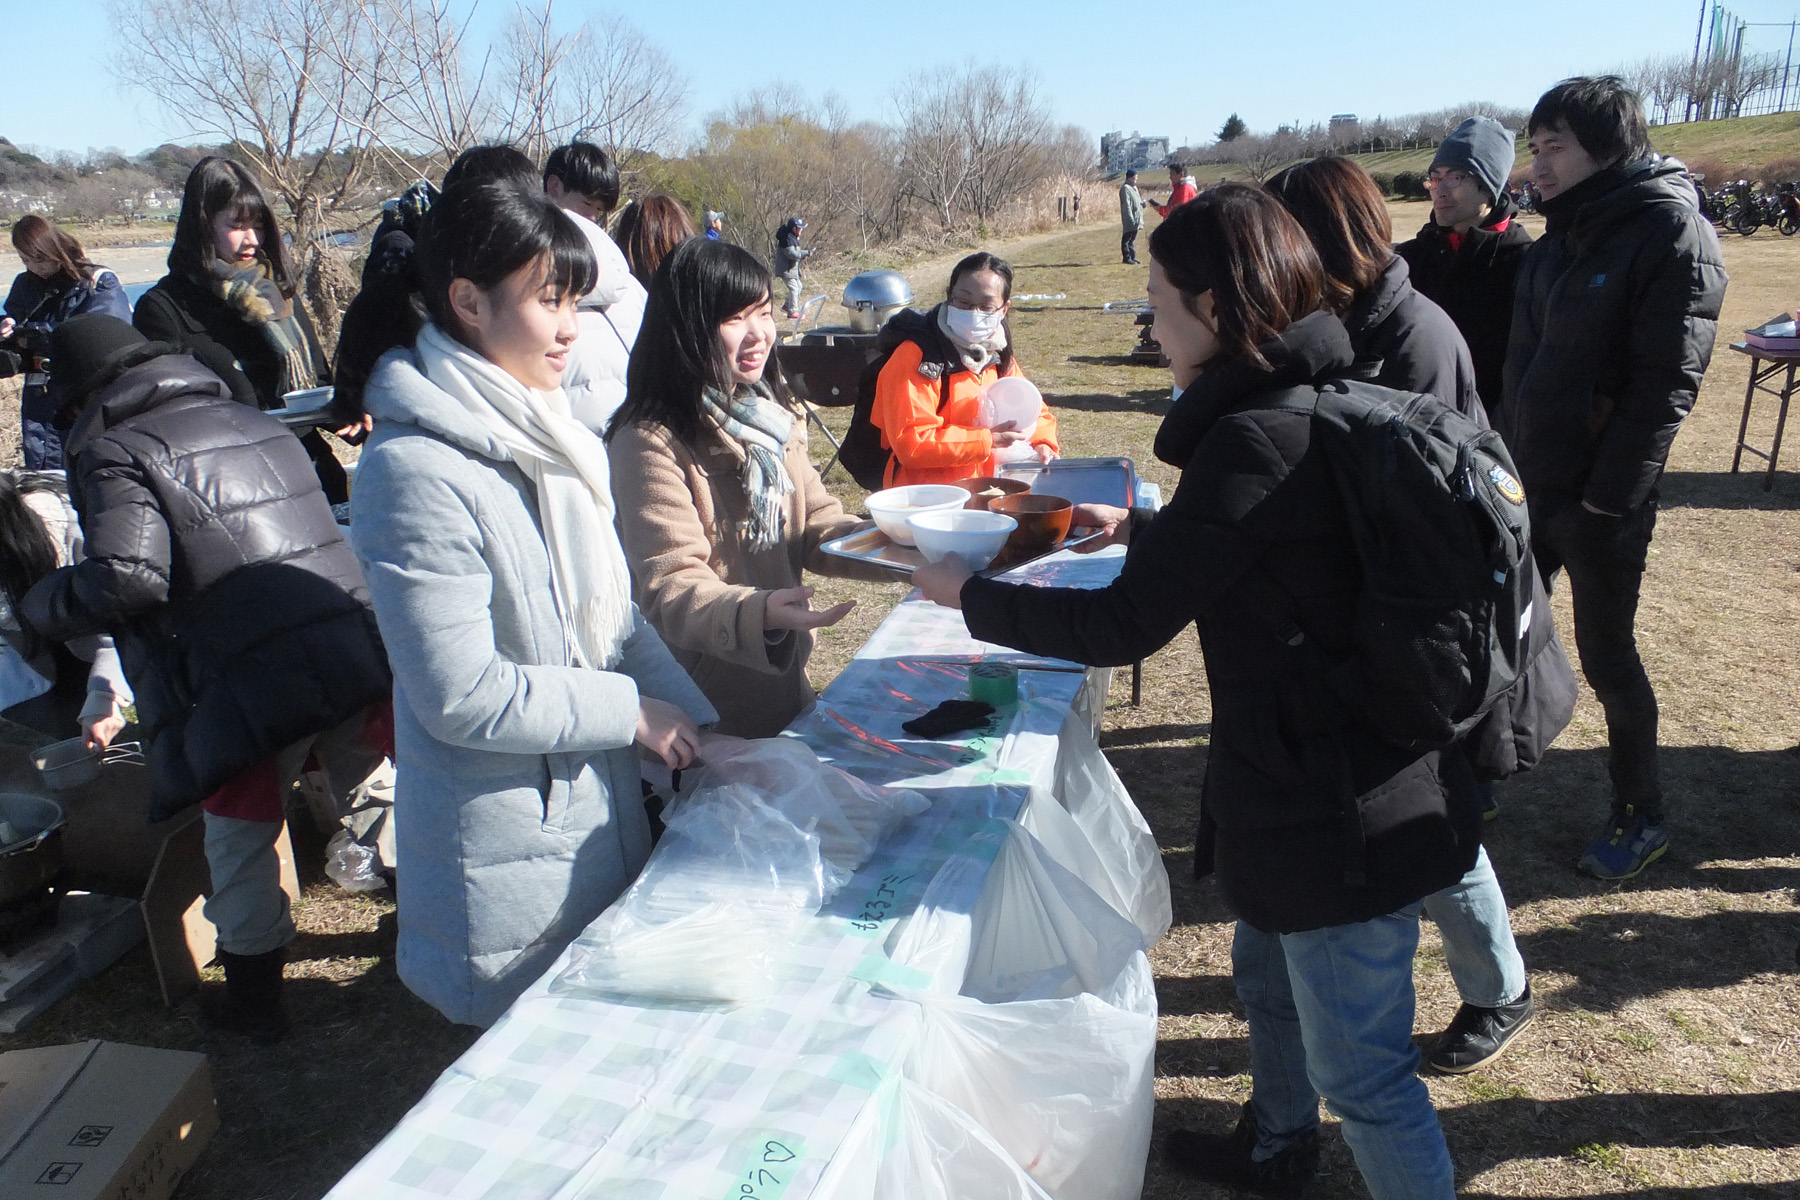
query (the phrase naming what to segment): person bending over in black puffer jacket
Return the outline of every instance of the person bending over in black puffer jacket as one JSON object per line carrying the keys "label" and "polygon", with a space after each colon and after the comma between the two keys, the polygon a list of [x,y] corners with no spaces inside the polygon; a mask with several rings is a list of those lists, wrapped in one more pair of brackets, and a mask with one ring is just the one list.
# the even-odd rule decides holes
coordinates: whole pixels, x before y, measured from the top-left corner
{"label": "person bending over in black puffer jacket", "polygon": [[151,778],[151,819],[164,819],[196,802],[203,805],[213,889],[204,912],[217,929],[227,995],[211,1014],[220,1026],[272,1041],[287,1027],[279,993],[284,950],[295,934],[275,855],[287,791],[310,753],[324,765],[340,798],[379,768],[391,745],[391,678],[360,568],[333,517],[305,449],[276,419],[233,400],[224,381],[193,358],[156,344],[117,318],[97,314],[73,318],[53,334],[53,360],[83,410],[68,438],[71,493],[85,537],[86,559],[48,575],[24,595],[19,615],[46,639],[112,634],[133,690]]}

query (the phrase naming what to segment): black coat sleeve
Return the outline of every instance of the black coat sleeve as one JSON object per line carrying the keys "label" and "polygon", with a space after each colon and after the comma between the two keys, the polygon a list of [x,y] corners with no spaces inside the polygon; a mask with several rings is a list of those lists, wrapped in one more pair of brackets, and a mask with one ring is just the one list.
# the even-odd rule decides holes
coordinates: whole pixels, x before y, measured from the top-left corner
{"label": "black coat sleeve", "polygon": [[1171,502],[1135,535],[1119,577],[1104,589],[1040,588],[971,576],[960,593],[966,624],[973,637],[1022,650],[1099,667],[1134,663],[1166,645],[1237,580],[1267,549],[1264,514],[1258,509],[1289,472],[1305,439],[1272,439],[1264,421],[1273,421],[1290,433],[1308,420],[1304,415],[1265,412],[1226,418],[1206,437],[1186,470]]}
{"label": "black coat sleeve", "polygon": [[1711,357],[1727,280],[1716,237],[1708,223],[1696,214],[1668,238],[1664,252],[1642,257],[1634,266],[1628,336],[1629,373],[1598,440],[1583,498],[1594,507],[1610,513],[1626,513],[1642,505],[1659,478],[1680,425],[1691,409]]}
{"label": "black coat sleeve", "polygon": [[262,408],[257,391],[235,356],[227,347],[212,337],[196,333],[184,318],[176,300],[159,286],[146,293],[135,306],[132,319],[134,326],[150,340],[172,344],[194,357],[223,380],[230,390],[233,399],[252,408]]}
{"label": "black coat sleeve", "polygon": [[102,437],[79,455],[76,482],[87,558],[74,566],[60,569],[39,582],[26,594],[20,613],[43,637],[58,641],[113,630],[130,617],[166,603],[170,593],[173,542],[167,520],[139,465],[116,443]]}

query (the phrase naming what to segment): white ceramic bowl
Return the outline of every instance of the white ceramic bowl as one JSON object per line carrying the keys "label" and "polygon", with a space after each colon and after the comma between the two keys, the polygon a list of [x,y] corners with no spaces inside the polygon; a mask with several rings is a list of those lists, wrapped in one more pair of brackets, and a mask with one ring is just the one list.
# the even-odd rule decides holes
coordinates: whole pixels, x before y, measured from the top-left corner
{"label": "white ceramic bowl", "polygon": [[1042,414],[1043,401],[1041,391],[1023,376],[1007,376],[998,379],[984,390],[979,409],[984,427],[993,428],[1010,421],[1016,431],[1034,434]]}
{"label": "white ceramic bowl", "polygon": [[882,532],[897,544],[911,546],[915,545],[908,517],[924,512],[961,509],[970,497],[967,491],[954,485],[918,484],[887,489],[870,494],[865,502],[868,512]]}
{"label": "white ceramic bowl", "polygon": [[917,547],[928,561],[935,562],[953,553],[959,556],[974,570],[984,569],[1000,551],[1017,525],[1016,519],[1004,514],[977,510],[958,509],[914,514],[909,520]]}

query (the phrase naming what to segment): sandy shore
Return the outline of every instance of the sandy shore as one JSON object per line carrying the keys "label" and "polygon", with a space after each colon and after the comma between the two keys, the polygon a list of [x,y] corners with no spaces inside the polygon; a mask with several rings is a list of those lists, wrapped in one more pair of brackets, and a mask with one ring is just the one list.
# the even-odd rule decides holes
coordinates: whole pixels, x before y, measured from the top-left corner
{"label": "sandy shore", "polygon": [[[90,254],[93,260],[114,272],[125,286],[155,282],[165,274],[168,248],[164,246],[106,247],[96,249]],[[4,257],[0,255],[0,271],[4,271],[8,278],[25,268],[8,244]]]}

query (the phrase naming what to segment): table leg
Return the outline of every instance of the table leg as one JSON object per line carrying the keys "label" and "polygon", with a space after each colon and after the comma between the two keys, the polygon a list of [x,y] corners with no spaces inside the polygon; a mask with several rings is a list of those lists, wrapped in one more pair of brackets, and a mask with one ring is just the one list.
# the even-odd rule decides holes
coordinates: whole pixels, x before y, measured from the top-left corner
{"label": "table leg", "polygon": [[1142,660],[1137,660],[1132,666],[1131,703],[1134,708],[1141,704],[1142,683]]}
{"label": "table leg", "polygon": [[1739,470],[1757,383],[1760,360],[1752,356],[1750,364],[1749,379],[1746,390],[1738,437],[1731,470],[1735,475]]}
{"label": "table leg", "polygon": [[1772,491],[1773,483],[1790,402],[1795,386],[1796,369],[1800,364],[1789,362],[1785,382],[1781,395],[1774,436],[1769,456],[1769,463],[1763,487],[1764,492]]}

